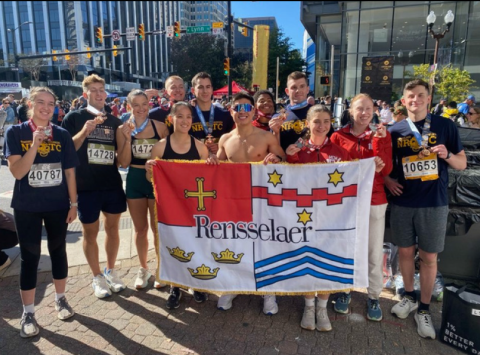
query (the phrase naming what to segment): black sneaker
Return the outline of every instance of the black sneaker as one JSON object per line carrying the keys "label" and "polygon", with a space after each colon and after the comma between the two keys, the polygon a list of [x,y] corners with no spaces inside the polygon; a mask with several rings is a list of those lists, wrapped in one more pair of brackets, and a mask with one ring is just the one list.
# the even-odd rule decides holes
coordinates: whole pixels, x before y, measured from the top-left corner
{"label": "black sneaker", "polygon": [[208,300],[208,295],[206,293],[202,292],[194,291],[193,295],[194,301],[198,303],[202,303]]}
{"label": "black sneaker", "polygon": [[166,304],[166,308],[169,309],[175,309],[179,307],[179,302],[181,298],[182,295],[180,289],[177,287],[172,287],[170,290],[170,295],[167,300]]}

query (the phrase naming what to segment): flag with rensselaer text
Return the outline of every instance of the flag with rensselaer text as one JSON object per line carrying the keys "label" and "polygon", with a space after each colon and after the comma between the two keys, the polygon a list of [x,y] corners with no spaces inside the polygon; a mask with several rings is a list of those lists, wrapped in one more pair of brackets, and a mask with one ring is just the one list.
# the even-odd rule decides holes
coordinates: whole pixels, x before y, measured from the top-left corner
{"label": "flag with rensselaer text", "polygon": [[368,286],[368,226],[374,170],[374,162],[373,158],[356,161],[327,164],[306,164],[302,165],[274,164],[222,163],[218,165],[208,165],[203,162],[190,162],[157,160],[153,170],[153,177],[158,225],[157,246],[159,257],[157,280],[179,286],[218,293],[303,294],[307,292],[343,290]]}

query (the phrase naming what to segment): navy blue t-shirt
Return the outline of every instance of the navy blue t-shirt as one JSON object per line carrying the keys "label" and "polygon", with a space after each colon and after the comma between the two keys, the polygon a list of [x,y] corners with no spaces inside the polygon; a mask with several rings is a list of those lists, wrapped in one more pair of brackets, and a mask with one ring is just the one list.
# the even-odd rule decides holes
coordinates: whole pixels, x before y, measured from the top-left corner
{"label": "navy blue t-shirt", "polygon": [[[71,136],[65,129],[53,124],[53,141],[41,143],[31,169],[21,180],[16,180],[11,205],[13,209],[30,212],[50,212],[69,208],[70,202],[64,170],[78,166],[79,162]],[[32,143],[33,133],[27,122],[10,127],[7,131],[4,148],[5,156],[19,155],[23,157],[30,148]],[[56,186],[51,185],[59,182],[61,176],[61,182]]]}
{"label": "navy blue t-shirt", "polygon": [[[216,144],[219,140],[223,134],[231,132],[233,130],[234,124],[233,118],[227,110],[214,106],[214,117],[212,135]],[[189,133],[191,135],[195,138],[203,141],[207,137],[202,123],[197,113],[195,107],[192,111],[193,117],[192,127]],[[210,117],[210,111],[202,111],[205,121],[208,125]]]}
{"label": "navy blue t-shirt", "polygon": [[[305,132],[305,122],[307,115],[308,110],[313,106],[307,105],[306,107],[299,109],[295,110],[291,110],[291,106],[289,104],[286,109],[286,120],[282,125],[280,131],[280,142],[281,146],[284,151],[288,148],[288,146],[295,143],[299,138],[304,136]],[[275,118],[279,115],[274,115]]]}
{"label": "navy blue t-shirt", "polygon": [[[406,119],[389,128],[392,138],[393,163],[394,165],[391,176],[398,179],[398,181],[403,187],[403,193],[399,196],[392,196],[391,202],[399,206],[416,208],[433,207],[448,206],[448,164],[443,158],[437,158],[439,179],[423,181],[421,179],[405,180],[402,162],[402,157],[414,156],[418,155],[420,148]],[[458,154],[463,148],[456,126],[451,120],[438,116],[431,116],[431,125],[428,144],[430,147],[442,144],[453,154]],[[425,119],[414,123],[420,133],[422,134]]]}
{"label": "navy blue t-shirt", "polygon": [[148,118],[157,121],[164,123],[167,127],[171,135],[173,132],[173,125],[171,121],[167,119],[168,115],[170,114],[171,108],[171,107],[164,106],[160,106],[155,108],[149,111],[149,113]]}

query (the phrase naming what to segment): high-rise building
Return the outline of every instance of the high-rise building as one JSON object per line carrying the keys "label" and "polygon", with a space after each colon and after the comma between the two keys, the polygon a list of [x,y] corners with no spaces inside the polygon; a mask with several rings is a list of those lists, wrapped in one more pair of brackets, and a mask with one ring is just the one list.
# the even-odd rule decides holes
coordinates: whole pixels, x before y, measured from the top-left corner
{"label": "high-rise building", "polygon": [[307,64],[307,68],[309,83],[310,90],[314,92],[315,84],[314,86],[315,76],[315,44],[312,40],[307,31],[304,31],[303,46],[303,57]]}
{"label": "high-rise building", "polygon": [[181,18],[180,18],[182,26],[201,26],[210,25],[214,22],[226,22],[228,1],[180,1],[180,10]]}
{"label": "high-rise building", "polygon": [[[244,54],[247,57],[244,59],[251,61],[253,60],[253,34],[251,29],[247,29],[247,36],[245,36],[238,30],[238,26],[235,24],[233,35],[233,47],[235,52]],[[245,23],[246,22],[249,26],[253,27],[256,25],[266,25],[270,26],[270,29],[278,29],[278,26],[275,17],[256,17],[254,18],[246,18],[236,19],[237,21]]]}

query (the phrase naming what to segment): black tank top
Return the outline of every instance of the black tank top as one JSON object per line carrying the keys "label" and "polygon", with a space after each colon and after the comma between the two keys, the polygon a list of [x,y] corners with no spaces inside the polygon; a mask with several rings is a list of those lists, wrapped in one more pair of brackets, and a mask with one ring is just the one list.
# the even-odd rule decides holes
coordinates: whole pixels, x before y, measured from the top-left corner
{"label": "black tank top", "polygon": [[138,138],[132,137],[131,144],[131,150],[132,154],[131,161],[130,165],[145,165],[146,161],[151,158],[151,151],[154,144],[160,140],[160,136],[157,131],[154,123],[151,119],[150,121],[155,135],[151,138]]}
{"label": "black tank top", "polygon": [[174,152],[171,146],[170,141],[170,137],[172,136],[167,136],[167,141],[164,153],[162,159],[173,160],[200,160],[200,156],[196,147],[194,137],[191,136],[191,145],[190,149],[187,153],[181,154]]}

